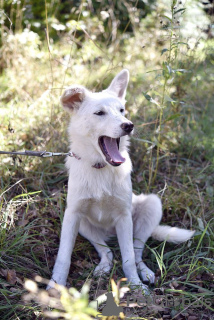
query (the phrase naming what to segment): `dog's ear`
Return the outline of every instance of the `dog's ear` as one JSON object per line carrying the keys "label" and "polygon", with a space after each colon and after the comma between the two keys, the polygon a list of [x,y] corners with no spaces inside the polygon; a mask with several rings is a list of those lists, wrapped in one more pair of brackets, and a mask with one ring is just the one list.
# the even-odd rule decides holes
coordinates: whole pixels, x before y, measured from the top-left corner
{"label": "dog's ear", "polygon": [[129,72],[127,69],[123,69],[120,73],[116,75],[116,76],[112,81],[110,85],[106,90],[107,91],[109,91],[114,94],[119,98],[122,100],[125,100],[127,85],[128,87],[129,77]]}
{"label": "dog's ear", "polygon": [[74,110],[79,108],[81,104],[84,100],[86,95],[86,90],[84,87],[80,86],[71,86],[66,89],[60,99],[60,101],[64,108],[70,112],[71,112]]}

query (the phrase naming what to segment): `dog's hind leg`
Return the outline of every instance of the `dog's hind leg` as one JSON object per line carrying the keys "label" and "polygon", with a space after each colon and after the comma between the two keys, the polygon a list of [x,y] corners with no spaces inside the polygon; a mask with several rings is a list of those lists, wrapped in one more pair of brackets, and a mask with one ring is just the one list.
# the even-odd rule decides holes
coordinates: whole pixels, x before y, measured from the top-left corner
{"label": "dog's hind leg", "polygon": [[138,271],[143,281],[149,281],[154,284],[155,277],[154,273],[146,266],[142,260],[142,255],[145,243],[151,235],[155,228],[159,225],[162,215],[162,207],[160,199],[155,194],[146,195],[140,194],[142,195],[137,196],[133,194],[132,203],[133,207],[132,211],[133,219],[133,227],[134,243],[135,259]]}
{"label": "dog's hind leg", "polygon": [[95,248],[99,255],[101,259],[99,264],[97,266],[94,271],[94,276],[98,276],[109,273],[112,268],[113,263],[112,261],[113,259],[113,255],[110,249],[105,242],[108,238],[102,230],[97,228],[90,223],[87,219],[82,219],[80,225],[79,233],[91,242],[91,243]]}

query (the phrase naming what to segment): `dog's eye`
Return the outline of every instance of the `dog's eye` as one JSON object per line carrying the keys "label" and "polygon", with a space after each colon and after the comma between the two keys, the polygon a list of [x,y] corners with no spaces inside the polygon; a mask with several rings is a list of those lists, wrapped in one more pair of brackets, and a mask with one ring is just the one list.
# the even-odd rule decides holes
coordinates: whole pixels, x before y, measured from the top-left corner
{"label": "dog's eye", "polygon": [[123,113],[124,111],[124,109],[120,109],[120,112]]}
{"label": "dog's eye", "polygon": [[103,111],[97,111],[99,112],[95,112],[94,114],[100,116],[105,115],[105,112]]}

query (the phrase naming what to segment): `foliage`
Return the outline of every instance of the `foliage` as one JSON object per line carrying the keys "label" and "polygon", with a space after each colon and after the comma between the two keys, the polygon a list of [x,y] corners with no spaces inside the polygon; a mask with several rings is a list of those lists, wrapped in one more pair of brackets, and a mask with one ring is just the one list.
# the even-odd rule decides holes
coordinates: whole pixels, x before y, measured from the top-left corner
{"label": "foliage", "polygon": [[[111,42],[111,41],[116,39],[117,28],[120,33],[127,32],[133,33],[133,29],[138,22],[154,9],[155,0],[141,1],[132,0],[122,2],[114,0],[110,2],[106,0],[95,1],[97,0],[87,1],[65,0],[60,2],[52,0],[40,0],[36,1],[32,0],[25,0],[16,1],[9,0],[4,2],[3,1],[1,16],[2,21],[1,22],[5,29],[8,29],[13,31],[21,31],[26,27],[40,35],[43,40],[45,37],[45,29],[47,26],[47,20],[50,26],[50,35],[54,40],[58,39],[66,32],[72,33],[76,21],[79,21],[82,27],[88,29],[88,25],[94,25],[94,29],[103,30],[103,32],[99,32],[99,40]],[[84,33],[80,29],[77,34],[81,39],[84,38]],[[134,20],[131,18],[134,12],[136,16]],[[50,16],[46,17],[46,12],[47,10]]]}
{"label": "foliage", "polygon": [[[44,315],[53,319],[63,318],[72,320],[77,319],[92,320],[92,316],[97,317],[95,316],[100,313],[96,309],[89,306],[88,296],[89,289],[89,284],[85,283],[80,293],[74,288],[67,289],[64,287],[56,284],[56,289],[53,289],[52,292],[48,292],[39,288],[36,282],[28,279],[25,283],[25,288],[30,292],[24,296],[24,300],[27,301],[33,300],[37,301],[40,305],[44,306]],[[44,281],[41,277],[37,276],[36,280],[40,282]],[[53,310],[45,310],[48,306],[53,309],[53,308],[61,311]]]}

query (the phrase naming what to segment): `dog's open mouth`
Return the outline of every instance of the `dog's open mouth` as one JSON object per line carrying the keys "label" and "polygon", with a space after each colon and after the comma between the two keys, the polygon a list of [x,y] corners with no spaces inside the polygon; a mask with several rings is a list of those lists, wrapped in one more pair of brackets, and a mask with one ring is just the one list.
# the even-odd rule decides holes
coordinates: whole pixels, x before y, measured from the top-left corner
{"label": "dog's open mouth", "polygon": [[122,156],[119,151],[119,146],[120,140],[118,137],[117,139],[105,136],[100,136],[98,142],[100,147],[105,157],[107,162],[113,166],[118,166],[125,162],[126,159],[122,157]]}

